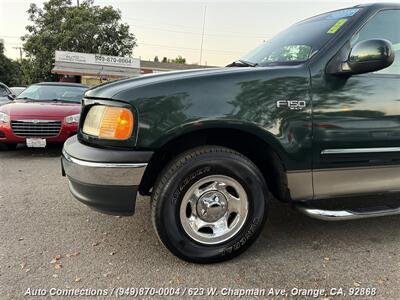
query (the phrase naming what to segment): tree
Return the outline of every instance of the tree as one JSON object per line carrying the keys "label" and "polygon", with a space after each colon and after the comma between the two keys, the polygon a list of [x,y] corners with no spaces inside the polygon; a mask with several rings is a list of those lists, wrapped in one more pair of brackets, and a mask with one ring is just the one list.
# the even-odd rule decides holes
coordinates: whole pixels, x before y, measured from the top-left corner
{"label": "tree", "polygon": [[154,62],[159,62],[159,60],[158,56],[155,56],[154,58]]}
{"label": "tree", "polygon": [[26,27],[29,33],[22,38],[25,52],[32,69],[30,73],[33,77],[31,81],[56,80],[56,75],[51,74],[51,70],[53,66],[55,50],[59,50],[92,53],[96,53],[101,52],[101,54],[118,56],[128,56],[132,54],[133,48],[137,45],[135,36],[129,32],[129,25],[121,22],[121,12],[111,6],[102,7],[94,5],[94,0],[85,0],[78,6],[73,6],[71,0],[49,0],[44,3],[43,8],[39,8],[36,4],[31,4],[28,11],[29,19],[33,24]]}
{"label": "tree", "polygon": [[9,86],[17,85],[21,83],[19,78],[20,76],[20,70],[19,63],[15,61],[13,61],[6,57],[4,53],[4,47],[3,43],[0,42],[0,81]]}
{"label": "tree", "polygon": [[186,63],[186,59],[179,55],[179,56],[174,59],[173,59],[168,62],[179,64],[184,64]]}
{"label": "tree", "polygon": [[[179,56],[174,59],[168,59],[167,57],[163,57],[162,62],[165,63],[169,63],[184,64],[186,63],[186,59],[179,55]],[[158,61],[158,56],[156,56],[154,60],[155,62],[156,60],[157,57],[157,63]]]}

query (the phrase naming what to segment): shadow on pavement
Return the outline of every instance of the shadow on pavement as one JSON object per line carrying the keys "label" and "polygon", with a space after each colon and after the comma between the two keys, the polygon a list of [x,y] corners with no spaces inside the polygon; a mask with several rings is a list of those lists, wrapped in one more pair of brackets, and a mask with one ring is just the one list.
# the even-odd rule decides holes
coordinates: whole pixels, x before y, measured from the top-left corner
{"label": "shadow on pavement", "polygon": [[265,251],[269,251],[278,255],[293,253],[306,253],[312,257],[314,253],[322,252],[331,253],[346,251],[357,251],[361,248],[366,249],[379,249],[383,243],[387,245],[396,242],[398,235],[398,225],[400,220],[400,216],[392,216],[366,219],[349,221],[342,221],[330,222],[313,219],[304,215],[287,205],[280,203],[276,203],[272,206],[269,218],[258,241],[252,250],[260,255]]}

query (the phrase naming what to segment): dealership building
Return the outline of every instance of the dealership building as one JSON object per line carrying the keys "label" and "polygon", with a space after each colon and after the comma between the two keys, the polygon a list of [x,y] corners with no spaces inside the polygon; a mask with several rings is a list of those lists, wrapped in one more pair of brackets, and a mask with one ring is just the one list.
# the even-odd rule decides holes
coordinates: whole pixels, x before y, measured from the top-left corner
{"label": "dealership building", "polygon": [[192,64],[180,64],[146,61],[140,60],[139,58],[110,56],[106,55],[61,51],[56,51],[54,67],[52,73],[61,75],[61,81],[72,82],[79,82],[91,86],[97,85],[103,82],[126,78],[136,77],[147,74],[165,72],[177,70],[183,70],[203,68],[211,68],[208,66],[203,66]]}

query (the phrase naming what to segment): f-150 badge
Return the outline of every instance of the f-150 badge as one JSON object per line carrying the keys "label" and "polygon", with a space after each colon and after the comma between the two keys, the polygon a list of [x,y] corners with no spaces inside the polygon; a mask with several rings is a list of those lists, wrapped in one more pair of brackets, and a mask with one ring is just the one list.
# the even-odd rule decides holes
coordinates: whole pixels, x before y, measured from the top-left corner
{"label": "f-150 badge", "polygon": [[305,106],[306,108],[306,102],[302,100],[278,100],[276,103],[277,108],[288,108],[291,110],[302,110]]}

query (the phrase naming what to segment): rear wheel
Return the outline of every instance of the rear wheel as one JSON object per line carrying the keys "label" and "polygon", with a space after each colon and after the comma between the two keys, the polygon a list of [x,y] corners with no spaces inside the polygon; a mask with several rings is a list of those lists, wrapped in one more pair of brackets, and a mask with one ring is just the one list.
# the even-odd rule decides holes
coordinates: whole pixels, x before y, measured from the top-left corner
{"label": "rear wheel", "polygon": [[240,254],[252,244],[260,233],[267,216],[271,195],[268,191],[263,177],[257,167],[248,159],[239,153],[227,148],[216,146],[206,146],[193,149],[179,156],[166,167],[160,176],[154,188],[152,196],[152,213],[153,223],[159,238],[162,242],[172,253],[185,260],[200,263],[218,262],[232,258]]}

